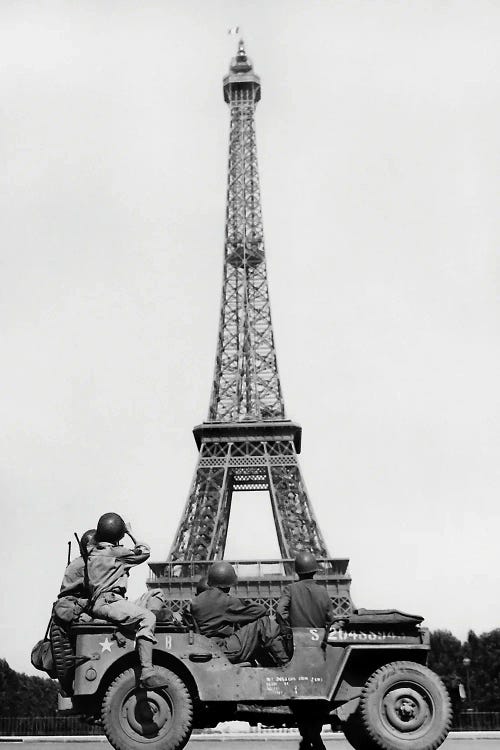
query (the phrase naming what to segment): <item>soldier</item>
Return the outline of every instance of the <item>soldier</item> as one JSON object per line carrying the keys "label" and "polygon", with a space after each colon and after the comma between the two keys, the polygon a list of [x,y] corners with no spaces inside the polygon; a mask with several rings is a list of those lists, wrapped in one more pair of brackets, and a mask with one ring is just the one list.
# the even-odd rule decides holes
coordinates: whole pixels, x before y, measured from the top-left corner
{"label": "soldier", "polygon": [[297,554],[295,560],[295,570],[298,576],[299,580],[284,588],[276,610],[277,616],[290,627],[302,627],[321,628],[328,627],[334,621],[334,615],[332,603],[325,588],[321,586],[313,579],[318,567],[316,559],[310,551],[302,551]]}
{"label": "soldier", "polygon": [[57,600],[54,605],[54,614],[59,621],[68,625],[75,621],[87,607],[89,598],[88,577],[86,571],[86,558],[96,543],[95,539],[96,529],[89,529],[81,536],[80,545],[81,555],[69,563],[65,571]]}
{"label": "soldier", "polygon": [[[321,586],[313,579],[318,567],[316,559],[310,551],[302,551],[295,556],[295,570],[298,576],[299,580],[285,587],[277,607],[277,619],[289,627],[324,628],[329,628],[334,619],[334,615],[332,603],[325,588]],[[321,737],[321,732],[323,724],[323,716],[315,701],[301,701],[291,705],[301,737],[299,750],[326,750]]]}
{"label": "soldier", "polygon": [[[136,542],[130,528],[117,513],[106,513],[99,518],[96,534],[96,545],[89,556],[88,567],[89,581],[92,597],[91,601],[92,613],[95,617],[107,619],[127,628],[133,628],[136,632],[136,645],[141,666],[140,684],[148,689],[165,686],[165,681],[155,670],[152,663],[153,645],[157,642],[154,633],[156,620],[154,613],[126,599],[129,569],[149,559],[151,549],[145,544]],[[126,532],[136,547],[131,550],[119,544]]]}
{"label": "soldier", "polygon": [[191,611],[200,633],[217,641],[231,663],[240,663],[258,657],[265,660],[270,654],[274,663],[281,665],[287,662],[288,658],[280,638],[278,625],[268,617],[263,605],[229,595],[230,587],[236,583],[237,575],[232,565],[224,561],[217,561],[211,565],[208,574],[208,589],[195,596],[191,603]]}

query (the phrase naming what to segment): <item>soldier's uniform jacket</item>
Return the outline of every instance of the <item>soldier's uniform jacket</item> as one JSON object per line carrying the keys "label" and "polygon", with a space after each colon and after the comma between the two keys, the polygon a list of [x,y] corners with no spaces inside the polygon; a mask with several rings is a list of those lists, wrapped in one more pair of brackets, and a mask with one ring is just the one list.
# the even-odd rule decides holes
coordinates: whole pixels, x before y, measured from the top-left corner
{"label": "soldier's uniform jacket", "polygon": [[127,589],[129,569],[149,559],[150,549],[148,545],[140,543],[132,550],[126,547],[106,542],[99,542],[92,550],[88,559],[88,574],[90,591],[94,602],[105,593],[114,592],[124,595]]}
{"label": "soldier's uniform jacket", "polygon": [[226,638],[234,633],[237,627],[254,621],[266,615],[266,610],[263,605],[232,596],[217,588],[211,588],[195,596],[191,603],[191,613],[195,620],[201,634],[210,637]]}
{"label": "soldier's uniform jacket", "polygon": [[333,606],[326,589],[311,578],[306,578],[293,583],[285,587],[278,604],[276,611],[283,621],[292,627],[310,627],[321,628],[330,625],[334,618]]}
{"label": "soldier's uniform jacket", "polygon": [[88,592],[85,586],[85,564],[82,556],[80,556],[71,561],[67,567],[64,574],[58,598],[67,596],[84,597],[88,597]]}
{"label": "soldier's uniform jacket", "polygon": [[88,603],[89,593],[85,579],[85,564],[84,559],[80,556],[71,561],[67,567],[64,574],[59,594],[53,608],[53,613],[57,619],[61,622],[69,624],[75,621],[80,617],[87,607]]}

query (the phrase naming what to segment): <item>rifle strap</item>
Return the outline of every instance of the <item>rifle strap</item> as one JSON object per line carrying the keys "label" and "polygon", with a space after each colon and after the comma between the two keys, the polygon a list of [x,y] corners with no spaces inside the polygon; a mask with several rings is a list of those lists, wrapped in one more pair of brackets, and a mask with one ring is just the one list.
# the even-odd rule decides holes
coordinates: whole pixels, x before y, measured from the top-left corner
{"label": "rifle strap", "polygon": [[75,531],[74,535],[77,541],[79,547],[80,553],[84,563],[84,589],[89,593],[88,600],[88,606],[84,609],[89,610],[91,602],[88,569],[88,550],[84,548],[76,532]]}
{"label": "rifle strap", "polygon": [[45,641],[49,640],[49,633],[50,629],[53,619],[52,611],[51,610],[51,615],[49,619],[43,640]]}

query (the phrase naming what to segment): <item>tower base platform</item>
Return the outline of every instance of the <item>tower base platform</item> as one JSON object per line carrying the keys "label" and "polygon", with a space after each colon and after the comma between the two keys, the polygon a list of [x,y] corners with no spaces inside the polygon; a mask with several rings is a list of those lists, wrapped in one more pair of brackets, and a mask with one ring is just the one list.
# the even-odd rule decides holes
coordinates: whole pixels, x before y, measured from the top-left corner
{"label": "tower base platform", "polygon": [[[238,580],[232,591],[236,596],[256,601],[266,606],[269,614],[273,615],[284,587],[296,580],[293,559],[275,559],[266,561],[256,560],[229,560],[237,572]],[[173,612],[180,612],[196,594],[196,586],[200,578],[206,575],[212,561],[200,561],[187,560],[178,562],[150,562],[151,575],[147,582],[148,589],[161,589]],[[353,607],[350,594],[350,585],[351,579],[347,571],[349,559],[318,558],[319,569],[315,577],[318,583],[325,586],[331,598],[336,615],[351,614]]]}

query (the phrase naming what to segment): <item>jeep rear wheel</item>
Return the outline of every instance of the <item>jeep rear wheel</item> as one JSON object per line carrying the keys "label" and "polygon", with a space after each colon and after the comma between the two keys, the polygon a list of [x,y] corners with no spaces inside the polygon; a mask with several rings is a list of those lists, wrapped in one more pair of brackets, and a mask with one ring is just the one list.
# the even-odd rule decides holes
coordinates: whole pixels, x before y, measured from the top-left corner
{"label": "jeep rear wheel", "polygon": [[117,750],[181,750],[190,738],[193,722],[193,702],[189,691],[182,680],[174,673],[164,667],[156,667],[157,671],[165,678],[166,685],[160,688],[146,689],[138,686],[135,669],[128,669],[121,673],[108,687],[103,700],[101,713],[105,733],[112,746]]}
{"label": "jeep rear wheel", "polygon": [[448,733],[452,717],[449,696],[440,678],[425,666],[412,662],[402,661],[385,665],[376,671],[369,679],[363,689],[358,710],[362,727],[367,737],[375,747],[384,750],[436,750],[444,741]]}

